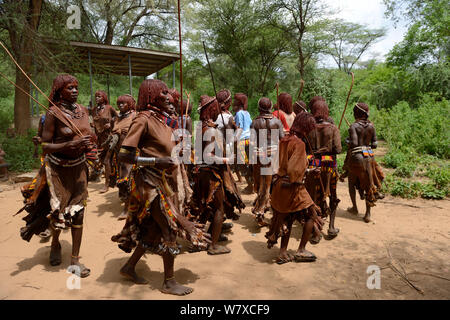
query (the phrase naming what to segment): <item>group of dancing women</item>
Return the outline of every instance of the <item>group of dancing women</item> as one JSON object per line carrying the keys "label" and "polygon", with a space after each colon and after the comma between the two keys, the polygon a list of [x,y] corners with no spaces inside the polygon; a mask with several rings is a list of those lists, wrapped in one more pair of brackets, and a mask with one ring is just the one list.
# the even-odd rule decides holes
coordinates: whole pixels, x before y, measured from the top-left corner
{"label": "group of dancing women", "polygon": [[[60,265],[63,257],[59,237],[62,230],[71,229],[72,241],[71,265],[83,279],[92,271],[80,261],[84,214],[88,197],[88,181],[98,181],[104,175],[104,185],[101,194],[116,186],[124,209],[118,218],[125,223],[121,231],[110,236],[120,249],[132,255],[117,273],[137,284],[147,284],[148,280],[137,274],[135,268],[137,263],[146,252],[162,256],[164,271],[163,294],[187,295],[194,290],[178,283],[174,276],[174,261],[182,248],[176,238],[183,238],[189,242],[188,252],[206,252],[210,255],[227,254],[232,251],[224,244],[228,239],[228,232],[246,207],[240,193],[255,194],[252,211],[256,228],[266,228],[267,248],[275,246],[280,238],[280,250],[275,263],[314,262],[318,257],[306,249],[308,243],[315,245],[323,238],[332,239],[338,235],[335,218],[339,201],[336,190],[338,180],[347,177],[352,204],[348,211],[357,215],[356,190],[366,203],[365,223],[371,220],[371,208],[382,195],[380,189],[384,176],[374,157],[373,149],[377,146],[375,128],[369,120],[369,106],[360,102],[353,107],[355,122],[349,127],[348,148],[342,174],[337,171],[337,155],[342,152],[340,132],[329,114],[329,106],[323,97],[316,96],[307,104],[302,101],[293,102],[291,94],[280,93],[275,106],[267,96],[258,100],[258,116],[252,120],[248,108],[248,97],[243,93],[233,94],[225,88],[214,96],[202,95],[198,105],[199,125],[194,126],[191,117],[192,103],[182,99],[178,91],[155,79],[144,80],[139,89],[137,101],[128,93],[117,98],[117,109],[110,105],[106,93],[102,91],[95,92],[95,105],[88,109],[78,103],[78,80],[65,73],[54,78],[49,98],[51,102],[47,113],[42,116],[34,142],[42,147],[41,168],[33,181],[20,189],[24,198],[25,226],[20,229],[20,236],[28,242],[35,235],[51,238],[49,262],[52,266]],[[287,250],[294,221],[301,225],[303,230],[298,250],[292,255]],[[241,191],[237,185],[243,176],[248,185]],[[322,230],[328,221],[327,234]]]}

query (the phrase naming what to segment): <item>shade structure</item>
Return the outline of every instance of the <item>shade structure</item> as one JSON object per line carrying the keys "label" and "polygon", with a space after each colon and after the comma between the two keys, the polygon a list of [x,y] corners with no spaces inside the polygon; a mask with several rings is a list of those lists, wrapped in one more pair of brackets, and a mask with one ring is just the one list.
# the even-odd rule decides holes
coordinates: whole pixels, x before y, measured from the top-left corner
{"label": "shade structure", "polygon": [[[91,60],[92,74],[115,74],[129,76],[130,72],[134,76],[148,76],[179,60],[179,54],[176,53],[113,45],[109,45],[85,42],[71,41],[63,43],[48,38],[45,42],[49,51],[58,56],[70,50],[77,55],[77,59],[80,63],[71,63],[62,67],[67,70],[83,73],[89,73],[89,55]],[[65,59],[60,59],[62,64]]]}
{"label": "shade structure", "polygon": [[130,84],[130,94],[133,95],[132,80],[132,76],[148,76],[172,64],[174,69],[174,63],[179,60],[179,54],[177,53],[113,45],[108,45],[95,43],[74,41],[64,41],[52,39],[43,39],[44,45],[59,70],[70,73],[88,73],[90,76],[90,88],[91,104],[94,100],[92,83],[94,74],[106,74],[108,82],[108,100],[109,98],[109,75],[114,74],[128,76]]}

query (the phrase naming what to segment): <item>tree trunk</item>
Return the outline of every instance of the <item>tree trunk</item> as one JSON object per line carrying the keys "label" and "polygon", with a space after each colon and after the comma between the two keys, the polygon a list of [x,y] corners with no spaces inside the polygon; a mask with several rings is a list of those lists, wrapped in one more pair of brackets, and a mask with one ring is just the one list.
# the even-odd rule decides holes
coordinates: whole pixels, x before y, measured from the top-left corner
{"label": "tree trunk", "polygon": [[[26,73],[30,76],[30,73],[32,65],[33,43],[33,35],[37,30],[39,25],[43,0],[31,0],[29,3],[29,7],[26,19],[27,23],[24,27],[22,36],[20,38],[21,43],[17,44],[12,44],[12,48],[20,48],[20,52],[15,52],[18,63]],[[27,95],[16,88],[15,91],[14,118],[15,132],[20,135],[25,135],[31,127],[30,110],[30,101]],[[30,84],[27,78],[22,73],[20,69],[16,67],[16,84],[21,88],[29,92]]]}
{"label": "tree trunk", "polygon": [[[30,110],[30,101],[28,96],[23,93],[23,92],[16,88],[15,90],[14,109],[14,120],[15,132],[20,135],[25,135],[31,127]],[[16,83],[19,87],[24,89],[28,91],[29,86],[29,82],[26,78],[18,68],[16,68]],[[19,62],[24,70],[28,70],[28,68]]]}

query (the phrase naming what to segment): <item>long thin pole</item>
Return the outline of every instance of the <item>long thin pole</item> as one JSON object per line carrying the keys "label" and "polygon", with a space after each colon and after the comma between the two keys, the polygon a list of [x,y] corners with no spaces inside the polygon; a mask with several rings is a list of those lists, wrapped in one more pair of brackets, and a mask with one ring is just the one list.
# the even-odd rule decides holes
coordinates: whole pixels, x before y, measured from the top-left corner
{"label": "long thin pole", "polygon": [[182,44],[181,23],[181,11],[180,0],[178,0],[178,17],[179,37],[179,46],[180,66],[180,102],[181,120],[182,127],[184,130],[184,120],[183,116],[184,112],[183,105],[183,82],[182,61]]}
{"label": "long thin pole", "polygon": [[0,76],[6,80],[14,86],[32,99],[36,104],[41,106],[45,110],[53,115],[67,125],[70,126],[66,121],[66,120],[70,121],[71,120],[65,117],[59,117],[58,114],[57,114],[42,104],[35,98],[24,89],[19,86],[15,83],[9,79],[2,73],[0,71]]}
{"label": "long thin pole", "polygon": [[345,115],[345,114],[349,99],[353,86],[354,82],[354,74],[355,73],[351,72],[350,73],[352,77],[352,81],[349,92],[347,97],[346,102],[343,113],[342,114],[339,124],[338,128],[340,129],[342,121]]}
{"label": "long thin pole", "polygon": [[[46,96],[44,92],[37,86],[27,74],[21,67],[3,43],[4,42],[0,41],[0,44],[10,57],[15,64],[23,74],[33,85],[58,111],[62,113],[62,111],[56,106],[54,102],[50,100],[48,96]],[[75,129],[80,136],[83,136],[81,132],[75,124],[68,118],[62,114],[63,117],[69,122],[73,129]]]}
{"label": "long thin pole", "polygon": [[[213,75],[211,67],[207,53],[205,43],[203,40],[203,46],[205,54],[209,69],[212,80],[214,91],[216,99],[217,99],[217,93],[216,89]],[[224,128],[225,130],[225,123],[222,112],[223,111],[219,110],[222,120]]]}

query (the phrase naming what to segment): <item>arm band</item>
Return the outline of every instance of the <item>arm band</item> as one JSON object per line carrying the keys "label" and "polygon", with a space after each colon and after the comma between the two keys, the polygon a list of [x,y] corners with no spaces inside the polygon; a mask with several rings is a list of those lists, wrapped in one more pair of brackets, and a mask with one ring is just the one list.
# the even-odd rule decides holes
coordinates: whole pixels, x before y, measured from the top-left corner
{"label": "arm band", "polygon": [[139,166],[155,166],[156,162],[156,158],[152,157],[137,157],[137,162],[135,163]]}

